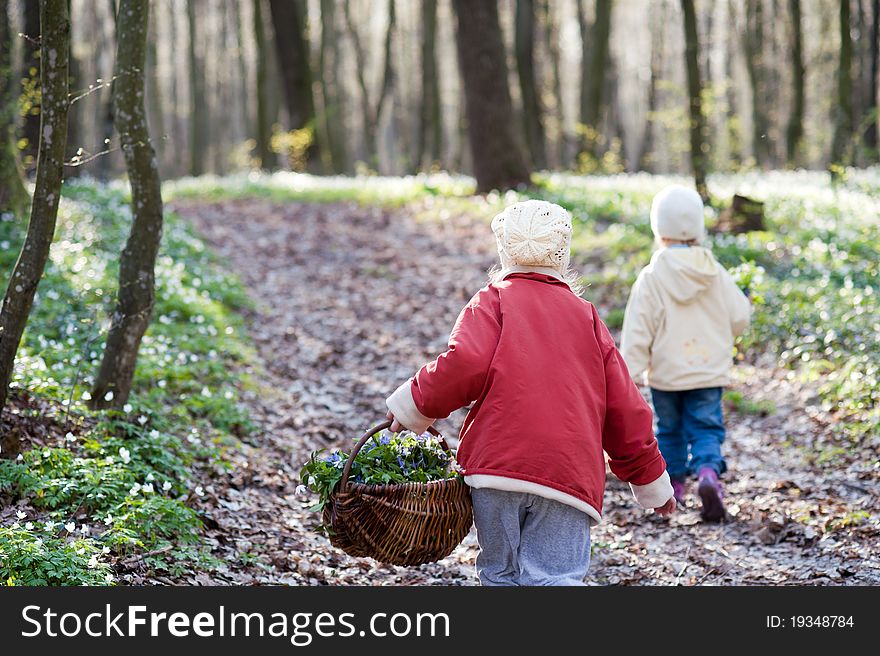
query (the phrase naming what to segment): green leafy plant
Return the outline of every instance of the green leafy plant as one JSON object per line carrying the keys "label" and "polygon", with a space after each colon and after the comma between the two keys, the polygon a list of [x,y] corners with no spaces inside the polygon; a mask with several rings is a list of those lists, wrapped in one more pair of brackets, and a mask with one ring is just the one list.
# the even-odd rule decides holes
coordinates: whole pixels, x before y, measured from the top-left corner
{"label": "green leafy plant", "polygon": [[[383,431],[372,436],[356,455],[350,471],[350,480],[357,483],[372,484],[394,484],[440,480],[458,475],[452,455],[443,449],[438,439],[430,434],[416,435],[410,432],[391,433]],[[309,460],[300,471],[300,479],[308,488],[319,495],[319,501],[311,510],[322,510],[341,480],[346,461],[350,456],[350,452],[334,451],[328,455],[322,455],[323,449],[312,453]]]}

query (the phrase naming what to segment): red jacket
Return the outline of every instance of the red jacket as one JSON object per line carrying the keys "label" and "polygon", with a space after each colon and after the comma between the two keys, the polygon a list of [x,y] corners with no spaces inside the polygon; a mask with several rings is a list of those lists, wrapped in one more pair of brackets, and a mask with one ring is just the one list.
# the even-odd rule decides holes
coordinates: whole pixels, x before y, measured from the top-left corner
{"label": "red jacket", "polygon": [[533,493],[577,507],[597,521],[601,519],[605,478],[605,450],[615,476],[632,484],[637,499],[646,507],[659,507],[673,495],[652,428],[652,412],[634,384],[608,330],[592,304],[575,295],[565,283],[550,275],[527,272],[513,274],[480,290],[462,310],[450,335],[447,351],[423,367],[388,399],[389,408],[404,426],[419,431],[460,407],[473,404],[464,422],[457,456],[469,485]]}

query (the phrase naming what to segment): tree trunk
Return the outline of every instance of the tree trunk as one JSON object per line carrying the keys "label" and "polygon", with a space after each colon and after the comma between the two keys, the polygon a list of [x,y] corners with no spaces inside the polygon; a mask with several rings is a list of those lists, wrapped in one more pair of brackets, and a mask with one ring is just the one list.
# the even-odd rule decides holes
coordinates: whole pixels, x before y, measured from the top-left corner
{"label": "tree trunk", "polygon": [[276,165],[275,153],[271,150],[271,132],[272,128],[269,113],[269,106],[266,83],[267,79],[268,59],[267,47],[265,40],[265,29],[262,8],[263,0],[254,0],[253,7],[254,31],[257,55],[256,87],[257,119],[256,151],[260,164],[260,168],[271,171],[275,169]]}
{"label": "tree trunk", "polygon": [[652,22],[656,27],[652,31],[650,72],[647,101],[647,108],[640,154],[636,161],[638,170],[656,172],[656,155],[654,151],[656,139],[655,115],[658,104],[658,81],[662,80],[664,56],[664,28],[666,24],[667,14],[664,4],[659,11],[659,16],[652,12],[652,16],[660,19]]}
{"label": "tree trunk", "polygon": [[870,77],[868,85],[868,100],[866,104],[865,112],[868,122],[864,138],[864,142],[868,152],[868,157],[875,162],[880,160],[880,153],[878,153],[878,124],[880,120],[877,101],[878,91],[878,66],[880,66],[880,0],[872,0],[872,18],[869,73]]}
{"label": "tree trunk", "polygon": [[457,19],[456,39],[459,65],[463,83],[468,132],[478,192],[487,192],[495,189],[502,190],[530,184],[530,173],[514,135],[512,102],[507,84],[508,74],[496,0],[453,0],[453,6]]}
{"label": "tree trunk", "polygon": [[[727,147],[727,155],[730,167],[735,170],[741,166],[743,158],[742,147],[743,142],[739,108],[741,101],[737,91],[737,85],[728,82],[726,90],[726,124],[725,139]],[[738,0],[729,0],[727,8],[727,19],[731,27],[728,31],[725,46],[725,74],[727,80],[733,80],[735,75],[735,68],[736,50],[739,40],[736,32]]]}
{"label": "tree trunk", "polygon": [[40,70],[41,88],[40,139],[35,190],[26,238],[10,278],[0,313],[0,410],[5,406],[16,353],[32,306],[35,294],[46,264],[54,235],[58,208],[60,201],[66,143],[69,84],[68,69],[70,26],[66,0],[39,0],[39,11],[42,39]]}
{"label": "tree trunk", "polygon": [[[441,110],[436,47],[437,19],[437,0],[421,0],[422,43],[421,54],[421,94],[418,136],[414,164],[417,170],[429,169],[441,159],[442,134]],[[428,164],[426,168],[424,160],[426,151],[428,155]]]}
{"label": "tree trunk", "polygon": [[163,152],[165,148],[165,134],[163,104],[159,78],[157,48],[157,41],[159,33],[157,23],[157,12],[153,11],[150,16],[146,50],[147,91],[148,111],[148,127],[153,140],[152,142],[158,161],[163,161]]}
{"label": "tree trunk", "polygon": [[580,118],[583,133],[582,144],[582,152],[588,153],[595,159],[599,158],[603,149],[600,127],[601,118],[604,105],[603,92],[605,88],[606,72],[608,63],[612,7],[612,0],[596,0],[596,16],[592,27],[588,30],[582,4],[583,0],[578,0],[578,12],[583,46],[582,63],[581,109]]}
{"label": "tree trunk", "polygon": [[163,213],[160,183],[154,150],[151,144],[144,103],[145,72],[149,10],[149,0],[121,0],[117,23],[118,43],[115,74],[116,80],[115,98],[116,120],[131,188],[133,221],[128,240],[120,258],[118,302],[113,314],[101,365],[92,393],[91,403],[93,408],[121,407],[127,400],[131,390],[140,343],[149,324],[154,301],[154,269],[162,235]]}
{"label": "tree trunk", "polygon": [[348,171],[345,142],[344,117],[342,98],[342,75],[340,69],[339,42],[336,18],[336,0],[321,0],[320,8],[321,24],[321,36],[319,62],[320,85],[323,101],[323,116],[331,169],[335,173],[340,174]]}
{"label": "tree trunk", "polygon": [[22,61],[22,74],[24,102],[22,108],[24,113],[22,135],[26,142],[20,154],[25,171],[29,174],[33,172],[37,164],[38,148],[40,136],[40,87],[41,83],[40,72],[41,59],[40,50],[40,9],[39,2],[32,0],[26,0],[21,3],[24,20],[24,31]]}
{"label": "tree trunk", "polygon": [[[113,101],[115,82],[111,77],[109,92],[102,92],[106,99],[102,107],[101,125],[102,129],[102,143],[100,147],[104,150],[109,150],[111,141],[115,130]],[[104,182],[109,179],[111,171],[111,158],[109,153],[97,158],[97,177]],[[116,0],[109,0],[109,6],[110,14],[113,20],[114,49],[118,40],[116,32],[116,25],[117,7]]]}
{"label": "tree trunk", "polygon": [[532,166],[539,169],[545,169],[547,165],[545,139],[540,98],[535,72],[534,52],[535,42],[535,0],[517,0],[515,16],[515,48],[517,72],[519,81],[523,108],[524,129]]}
{"label": "tree trunk", "polygon": [[396,7],[395,0],[389,0],[389,18],[384,42],[383,61],[383,73],[381,86],[374,104],[370,102],[370,95],[366,79],[366,53],[353,20],[348,2],[343,3],[344,15],[355,53],[356,69],[356,75],[361,96],[361,102],[364,109],[364,136],[369,166],[375,171],[378,167],[378,149],[377,144],[379,124],[386,99],[390,95],[394,72],[391,56],[393,37],[396,26]]}
{"label": "tree trunk", "polygon": [[708,147],[705,132],[705,119],[703,115],[701,97],[702,89],[699,66],[699,43],[694,0],[681,0],[684,22],[684,27],[686,44],[685,53],[689,102],[689,121],[691,166],[697,190],[706,203],[709,199],[706,179],[707,173]]}
{"label": "tree trunk", "polygon": [[558,28],[552,12],[550,0],[540,0],[540,5],[543,21],[545,42],[550,62],[554,103],[554,117],[557,129],[556,140],[554,151],[555,155],[555,166],[562,169],[567,167],[565,122],[564,117],[563,100],[561,78],[561,62],[562,58],[560,50]]}
{"label": "tree trunk", "polygon": [[850,28],[850,0],[841,0],[839,4],[839,20],[840,42],[837,94],[835,124],[830,161],[832,177],[836,177],[839,168],[848,164],[850,160],[848,151],[853,131],[852,86],[852,55],[853,47]]}
{"label": "tree trunk", "polygon": [[205,75],[203,62],[198,50],[199,44],[199,37],[196,6],[196,0],[187,0],[187,14],[189,37],[189,42],[190,122],[190,175],[199,176],[205,172],[205,154],[207,147],[208,136],[209,108],[205,102]]}
{"label": "tree trunk", "polygon": [[765,107],[766,88],[764,82],[764,29],[763,0],[747,0],[746,7],[746,22],[744,36],[745,57],[752,94],[752,106],[753,150],[756,162],[759,166],[766,167],[769,157],[769,143],[767,135],[768,123]]}
{"label": "tree trunk", "polygon": [[789,0],[789,7],[791,18],[791,48],[792,102],[786,137],[786,159],[788,167],[795,168],[799,163],[799,154],[804,131],[805,91],[805,68],[803,56],[803,46],[801,12],[801,5],[800,0]]}
{"label": "tree trunk", "polygon": [[8,212],[19,218],[23,218],[30,200],[24,184],[22,173],[18,165],[15,133],[17,112],[17,95],[14,91],[12,68],[12,38],[9,27],[8,0],[0,0],[0,143],[0,215]]}
{"label": "tree trunk", "polygon": [[312,133],[312,144],[308,151],[309,163],[314,164],[320,161],[315,128],[315,108],[312,87],[312,76],[309,55],[309,47],[306,32],[306,5],[304,0],[269,0],[272,23],[274,30],[278,66],[281,74],[289,121],[288,128],[292,130],[310,129]]}

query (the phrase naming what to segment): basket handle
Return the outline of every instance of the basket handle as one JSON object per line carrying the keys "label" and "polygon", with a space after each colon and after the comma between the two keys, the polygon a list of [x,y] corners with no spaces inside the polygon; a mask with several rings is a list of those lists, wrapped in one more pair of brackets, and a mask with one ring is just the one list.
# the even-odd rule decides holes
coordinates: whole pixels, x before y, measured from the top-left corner
{"label": "basket handle", "polygon": [[[359,440],[354,447],[344,467],[342,477],[339,486],[340,491],[344,491],[347,486],[351,468],[355,457],[367,441],[375,434],[390,427],[393,420],[386,420],[368,429],[366,432]],[[436,430],[432,425],[426,430],[439,439],[440,444],[443,449],[448,452],[450,451],[448,445],[440,432]]]}

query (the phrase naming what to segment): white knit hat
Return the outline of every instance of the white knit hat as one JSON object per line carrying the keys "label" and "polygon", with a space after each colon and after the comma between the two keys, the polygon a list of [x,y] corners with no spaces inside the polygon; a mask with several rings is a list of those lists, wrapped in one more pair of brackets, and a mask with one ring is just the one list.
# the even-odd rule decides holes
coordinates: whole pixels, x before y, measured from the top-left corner
{"label": "white knit hat", "polygon": [[671,185],[660,191],[653,199],[650,217],[652,231],[656,237],[684,241],[699,240],[703,238],[705,230],[702,199],[696,191],[680,185]]}
{"label": "white knit hat", "polygon": [[536,200],[529,200],[511,205],[493,218],[491,226],[496,238],[502,268],[506,269],[515,266],[549,267],[562,272],[566,271],[569,265],[572,224],[570,213],[560,206],[546,201]]}

